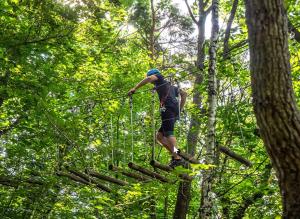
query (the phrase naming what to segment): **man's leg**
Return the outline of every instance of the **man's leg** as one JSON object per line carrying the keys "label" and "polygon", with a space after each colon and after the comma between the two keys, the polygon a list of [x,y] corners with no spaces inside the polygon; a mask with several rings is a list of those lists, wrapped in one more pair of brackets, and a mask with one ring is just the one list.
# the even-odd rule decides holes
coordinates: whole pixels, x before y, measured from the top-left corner
{"label": "man's leg", "polygon": [[176,146],[177,146],[177,144],[176,137],[172,135],[168,135],[170,136],[165,137],[170,147],[172,154],[172,155],[174,158],[175,159],[181,159],[181,158],[177,153],[178,150]]}
{"label": "man's leg", "polygon": [[171,136],[165,137],[161,131],[158,131],[156,135],[157,141],[167,149],[174,158],[175,159],[180,159],[180,156],[177,155],[176,140],[175,136]]}

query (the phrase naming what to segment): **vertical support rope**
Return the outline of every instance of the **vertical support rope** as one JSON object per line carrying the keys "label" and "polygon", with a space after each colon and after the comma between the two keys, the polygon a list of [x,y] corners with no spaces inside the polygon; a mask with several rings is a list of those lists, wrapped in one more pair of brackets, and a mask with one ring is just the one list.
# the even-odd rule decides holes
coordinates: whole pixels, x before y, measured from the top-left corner
{"label": "vertical support rope", "polygon": [[134,154],[133,150],[134,148],[133,144],[134,146],[133,131],[133,101],[132,94],[129,99],[130,109],[130,118],[131,134],[131,162],[133,162],[133,152]]}
{"label": "vertical support rope", "polygon": [[114,164],[114,142],[113,137],[114,139],[113,130],[113,118],[111,114],[111,144],[112,150],[111,154],[112,164]]}
{"label": "vertical support rope", "polygon": [[152,92],[152,121],[153,141],[151,155],[151,160],[155,160],[155,153],[156,137],[155,122],[155,99],[154,92]]}
{"label": "vertical support rope", "polygon": [[123,159],[123,163],[127,162],[126,161],[126,132],[125,128],[124,123],[122,124],[123,128],[123,155],[124,155]]}
{"label": "vertical support rope", "polygon": [[[146,129],[145,122],[145,117],[143,116],[141,120],[142,124],[143,136],[143,142],[146,147],[147,144]],[[142,153],[142,150],[141,151]]]}

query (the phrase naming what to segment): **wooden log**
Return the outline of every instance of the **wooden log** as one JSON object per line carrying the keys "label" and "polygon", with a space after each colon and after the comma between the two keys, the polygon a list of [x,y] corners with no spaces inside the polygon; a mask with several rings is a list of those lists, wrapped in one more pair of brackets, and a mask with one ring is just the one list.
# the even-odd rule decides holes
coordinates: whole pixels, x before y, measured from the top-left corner
{"label": "wooden log", "polygon": [[[162,164],[154,160],[151,160],[150,165],[154,167],[170,173],[171,172],[173,171],[173,167],[172,169],[170,166]],[[179,174],[178,176],[183,179],[186,180],[191,181],[193,178],[187,174]]]}
{"label": "wooden log", "polygon": [[[64,172],[60,171],[57,171],[56,175],[57,174],[59,176],[64,176],[74,181],[79,182],[86,185],[92,185],[92,182],[91,182],[87,180],[88,176],[83,178],[80,176]],[[98,183],[94,185],[96,186],[96,187],[102,190],[110,193],[112,190],[109,188],[101,184]]]}
{"label": "wooden log", "polygon": [[111,165],[109,165],[109,168],[111,171],[118,172],[125,176],[135,179],[139,181],[141,181],[145,182],[150,180],[150,178],[140,175],[135,173],[129,172],[119,167]]}
{"label": "wooden log", "polygon": [[218,147],[220,151],[221,152],[232,158],[237,161],[249,167],[253,166],[252,165],[252,163],[248,160],[244,158],[236,153],[225,147],[221,146]]}
{"label": "wooden log", "polygon": [[122,180],[117,179],[109,176],[104,175],[92,170],[86,170],[86,173],[101,180],[103,180],[119,185],[123,186],[128,185],[128,182],[126,182]]}
{"label": "wooden log", "polygon": [[0,175],[0,184],[12,187],[17,187],[22,183],[27,183],[33,185],[43,185],[45,184],[41,179],[37,178],[33,178],[23,179],[11,177]]}
{"label": "wooden log", "polygon": [[170,182],[166,177],[162,176],[159,174],[142,167],[135,164],[131,162],[129,164],[128,162],[128,167],[137,171],[141,173],[156,179],[160,180],[162,182]]}
{"label": "wooden log", "polygon": [[89,182],[83,179],[82,178],[72,174],[60,171],[58,171],[55,173],[59,176],[63,176],[73,180],[74,181],[79,182],[86,185],[89,185]]}
{"label": "wooden log", "polygon": [[150,163],[150,165],[157,168],[167,172],[172,172],[173,168],[170,167],[170,166],[162,164],[154,160],[151,160]]}
{"label": "wooden log", "polygon": [[93,178],[85,174],[75,170],[69,169],[69,171],[79,177],[80,177],[88,182],[96,185],[96,187],[102,190],[110,193],[111,191],[112,193],[112,190],[106,186],[102,184],[101,184],[93,179]]}
{"label": "wooden log", "polygon": [[184,152],[180,150],[177,151],[179,152],[177,152],[179,156],[180,156],[189,162],[195,164],[199,164],[200,162],[191,155]]}

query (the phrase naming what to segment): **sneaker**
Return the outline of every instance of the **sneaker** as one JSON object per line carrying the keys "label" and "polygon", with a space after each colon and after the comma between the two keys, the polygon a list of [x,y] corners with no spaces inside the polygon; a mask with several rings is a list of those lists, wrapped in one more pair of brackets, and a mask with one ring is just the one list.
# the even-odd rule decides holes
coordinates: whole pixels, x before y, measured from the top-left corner
{"label": "sneaker", "polygon": [[169,164],[169,168],[170,167],[174,169],[176,167],[181,165],[182,166],[186,165],[185,164],[185,162],[183,158],[178,159],[174,159],[172,156],[172,159]]}

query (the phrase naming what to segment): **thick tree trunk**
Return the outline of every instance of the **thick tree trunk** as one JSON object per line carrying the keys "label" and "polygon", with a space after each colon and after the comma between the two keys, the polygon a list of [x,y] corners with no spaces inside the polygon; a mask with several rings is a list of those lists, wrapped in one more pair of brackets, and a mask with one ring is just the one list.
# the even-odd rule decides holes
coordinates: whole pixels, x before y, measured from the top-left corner
{"label": "thick tree trunk", "polygon": [[285,13],[282,0],[245,0],[246,6],[246,18],[249,31],[250,59],[253,100],[254,109],[261,135],[273,165],[277,173],[283,202],[283,218],[299,218],[300,212],[300,129],[300,115],[296,104],[291,81],[291,72],[289,59],[287,17]]}
{"label": "thick tree trunk", "polygon": [[[197,60],[196,64],[199,72],[196,76],[194,84],[194,90],[193,103],[197,108],[197,113],[192,114],[191,121],[187,138],[187,153],[194,156],[196,147],[198,141],[198,137],[200,130],[200,119],[202,98],[198,88],[201,83],[202,83],[203,79],[203,75],[205,55],[204,47],[205,37],[205,22],[207,15],[204,9],[204,4],[203,0],[198,0],[199,14],[199,19],[200,20],[196,21],[192,14],[190,9],[190,14],[197,25],[198,29],[197,52]],[[173,216],[174,219],[185,219],[188,211],[188,208],[191,195],[190,193],[191,187],[191,182],[184,181],[180,183],[177,194],[177,199],[175,209]]]}
{"label": "thick tree trunk", "polygon": [[[216,142],[215,136],[216,114],[217,100],[217,96],[216,65],[216,57],[217,45],[219,30],[218,16],[219,6],[219,0],[212,0],[212,31],[210,43],[209,56],[208,82],[208,110],[207,139],[205,147],[206,151],[205,162],[208,164],[213,164],[215,161],[215,156]],[[212,189],[213,179],[213,170],[206,170],[203,175],[203,179],[201,187],[201,205],[199,210],[199,214],[200,218],[212,218],[213,214],[213,199],[211,194],[213,193]]]}

